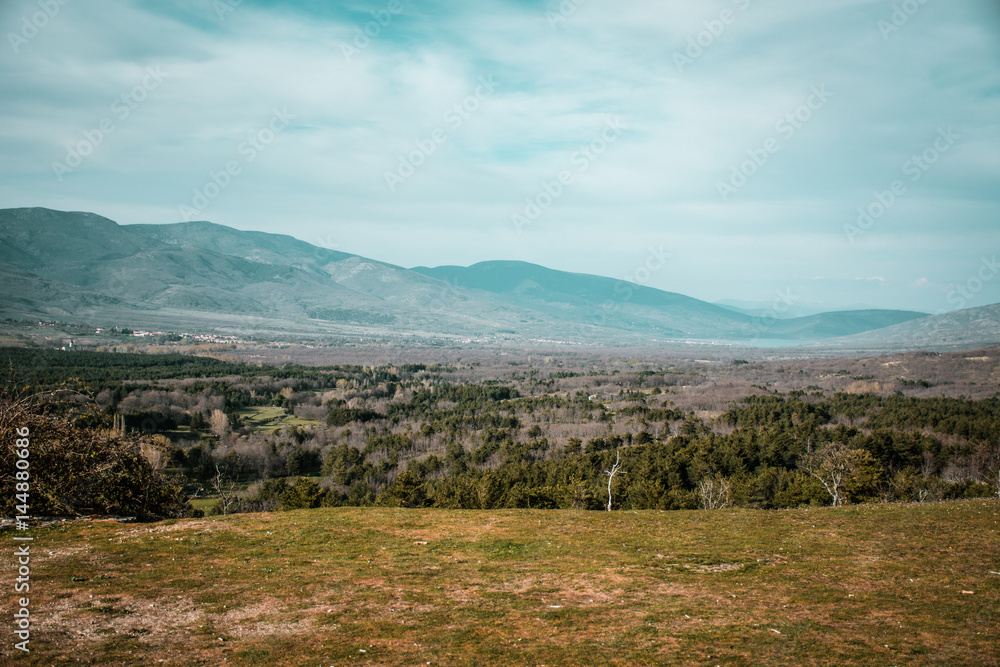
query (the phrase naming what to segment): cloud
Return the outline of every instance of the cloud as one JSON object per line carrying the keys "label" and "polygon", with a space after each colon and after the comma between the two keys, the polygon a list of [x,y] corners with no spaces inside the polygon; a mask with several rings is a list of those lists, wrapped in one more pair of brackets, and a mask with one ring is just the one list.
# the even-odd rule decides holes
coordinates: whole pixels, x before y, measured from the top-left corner
{"label": "cloud", "polygon": [[[860,299],[851,277],[879,272],[886,289],[877,305],[917,307],[922,303],[909,288],[915,263],[938,285],[963,278],[982,244],[990,245],[1000,207],[1000,142],[996,18],[984,2],[927,4],[886,41],[878,29],[886,4],[867,0],[836,0],[826,3],[662,2],[584,3],[553,25],[548,19],[559,3],[491,0],[467,5],[404,2],[402,12],[388,14],[389,2],[322,3],[245,0],[221,18],[210,3],[97,2],[67,4],[20,52],[0,55],[5,94],[0,101],[0,200],[9,206],[34,205],[91,210],[124,222],[170,222],[182,219],[178,207],[235,159],[241,172],[201,213],[201,217],[236,227],[290,233],[305,239],[335,237],[343,249],[406,265],[525,259],[561,268],[619,276],[653,240],[669,238],[684,270],[659,272],[657,287],[695,292],[702,298],[762,299],[793,281],[812,282],[812,300],[851,304]],[[940,126],[954,126],[963,138],[851,247],[842,227],[897,178],[905,161],[924,150]],[[510,218],[596,139],[608,117],[621,119],[628,130],[592,160],[525,234],[515,234]],[[52,167],[107,119],[115,126],[73,172],[57,179]],[[295,119],[248,162],[239,147],[265,126],[275,109],[287,109]],[[160,67],[167,77],[122,119],[111,106],[141,83],[149,67]],[[770,138],[779,144],[726,202],[717,186],[757,157]],[[433,142],[412,175],[391,191],[384,175]],[[14,31],[35,3],[24,0],[0,8],[0,32]],[[449,111],[475,95],[482,77],[494,77],[497,87],[456,123]],[[693,62],[679,70],[675,57],[699,39],[707,45]],[[833,96],[800,120],[815,86],[826,86]],[[725,9],[736,17],[718,36],[703,37]]]}

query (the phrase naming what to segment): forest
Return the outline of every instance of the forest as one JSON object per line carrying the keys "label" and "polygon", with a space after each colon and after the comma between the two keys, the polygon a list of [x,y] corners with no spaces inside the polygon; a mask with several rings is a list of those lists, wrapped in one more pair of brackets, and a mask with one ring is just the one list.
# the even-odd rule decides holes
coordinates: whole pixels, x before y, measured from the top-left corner
{"label": "forest", "polygon": [[[717,393],[724,377],[753,371],[754,364],[734,359],[714,376],[697,366],[605,363],[483,365],[477,361],[440,364],[281,366],[178,354],[138,354],[2,348],[4,422],[31,421],[47,445],[44,464],[37,462],[39,513],[57,515],[92,513],[168,516],[355,505],[455,508],[706,509],[734,506],[766,509],[873,502],[920,502],[1000,495],[1000,397],[934,396],[915,380],[886,387],[865,376],[851,377],[849,388],[812,384],[792,389],[761,380],[706,410],[692,404],[688,389],[699,384]],[[0,478],[13,474],[13,445],[5,441]]]}

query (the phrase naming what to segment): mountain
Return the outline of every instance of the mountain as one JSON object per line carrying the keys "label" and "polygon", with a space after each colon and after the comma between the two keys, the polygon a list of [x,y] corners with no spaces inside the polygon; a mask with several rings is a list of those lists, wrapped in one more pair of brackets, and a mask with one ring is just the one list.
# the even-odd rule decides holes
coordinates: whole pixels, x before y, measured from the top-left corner
{"label": "mountain", "polygon": [[781,320],[757,316],[682,295],[605,277],[557,271],[529,263],[509,261],[488,261],[469,266],[415,267],[414,271],[463,287],[501,295],[526,307],[573,312],[579,317],[598,315],[603,323],[626,329],[641,328],[678,336],[726,338],[730,339],[769,338],[804,341],[850,335],[920,318],[927,314],[908,311],[868,310],[835,312]]}
{"label": "mountain", "polygon": [[488,261],[465,267],[447,266],[434,268],[416,267],[415,272],[445,281],[460,288],[499,295],[514,304],[574,319],[626,330],[646,330],[665,337],[744,337],[751,328],[753,318],[689,297],[606,277],[558,271],[525,262],[507,261]]}
{"label": "mountain", "polygon": [[986,306],[961,310],[931,316],[850,336],[828,340],[825,345],[861,350],[928,349],[969,349],[1000,344],[1000,303]]}
{"label": "mountain", "polygon": [[600,276],[559,271],[524,262],[490,261],[467,267],[450,266],[405,268],[352,254],[317,247],[286,235],[242,231],[208,222],[121,225],[95,214],[34,208],[0,210],[0,279],[4,279],[0,316],[46,318],[179,331],[204,329],[248,335],[305,334],[312,336],[331,334],[429,340],[558,341],[589,344],[656,344],[674,341],[826,340],[919,321],[922,313],[872,310],[827,313],[773,321],[678,294]]}
{"label": "mountain", "polygon": [[771,334],[794,340],[812,340],[846,336],[892,326],[924,318],[926,314],[912,311],[882,310],[869,310],[828,312],[809,316],[775,321],[770,326]]}
{"label": "mountain", "polygon": [[872,306],[860,304],[845,306],[830,307],[817,303],[804,301],[797,299],[792,303],[780,297],[767,301],[752,301],[732,299],[725,299],[714,301],[714,304],[734,311],[755,316],[775,315],[775,305],[779,303],[783,311],[777,314],[780,319],[787,319],[810,316],[830,312],[853,311],[872,310]]}

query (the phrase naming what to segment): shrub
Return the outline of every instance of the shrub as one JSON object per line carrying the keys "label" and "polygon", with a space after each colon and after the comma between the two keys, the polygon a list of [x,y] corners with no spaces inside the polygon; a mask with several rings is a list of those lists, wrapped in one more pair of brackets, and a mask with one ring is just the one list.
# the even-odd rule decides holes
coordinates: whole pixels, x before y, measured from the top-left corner
{"label": "shrub", "polygon": [[[29,434],[29,515],[34,516],[77,516],[87,514],[125,515],[148,519],[191,515],[194,511],[180,487],[154,469],[142,452],[143,448],[156,448],[148,436],[122,435],[119,431],[98,426],[79,426],[80,423],[100,423],[92,406],[49,403],[3,396],[0,400],[0,430],[4,438],[0,453],[0,488],[15,489],[16,429],[28,428]],[[16,496],[10,492],[1,501],[4,515],[15,516]]]}

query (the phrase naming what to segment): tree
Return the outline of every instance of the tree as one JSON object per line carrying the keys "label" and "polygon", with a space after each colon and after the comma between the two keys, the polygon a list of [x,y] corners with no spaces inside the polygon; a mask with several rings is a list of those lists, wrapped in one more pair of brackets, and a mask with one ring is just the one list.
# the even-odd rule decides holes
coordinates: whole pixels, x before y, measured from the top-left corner
{"label": "tree", "polygon": [[225,435],[229,430],[230,425],[228,416],[220,410],[216,409],[212,411],[210,419],[210,429],[221,441]]}
{"label": "tree", "polygon": [[199,410],[194,410],[190,416],[189,424],[192,430],[197,431],[201,431],[207,428],[203,413]]}
{"label": "tree", "polygon": [[844,504],[845,492],[849,490],[857,494],[872,486],[878,477],[880,467],[868,451],[857,449],[851,449],[843,443],[833,443],[823,448],[808,454],[803,462],[802,468],[819,481],[831,497],[833,507]]}
{"label": "tree", "polygon": [[113,420],[113,424],[112,431],[120,436],[120,437],[124,437],[126,432],[125,423],[125,419],[124,415],[119,414],[115,414]]}
{"label": "tree", "polygon": [[294,484],[288,487],[282,494],[280,498],[280,510],[306,509],[320,507],[327,499],[328,495],[315,481],[300,477],[295,480]]}
{"label": "tree", "polygon": [[[131,515],[143,519],[188,516],[194,512],[181,488],[153,467],[142,453],[148,437],[134,434],[124,436],[102,424],[94,405],[60,399],[54,393],[23,398],[7,396],[8,389],[0,387],[0,431],[6,436],[0,446],[0,487],[12,491],[0,500],[0,508],[7,517],[28,512],[16,510],[20,500],[14,492],[17,484],[25,484],[26,469],[15,466],[15,462],[30,460],[30,509],[34,516],[77,516],[83,514]],[[30,442],[30,459],[28,453],[26,442]]]}
{"label": "tree", "polygon": [[731,501],[731,484],[729,480],[717,475],[716,477],[703,479],[698,485],[698,491],[700,498],[700,503],[703,509],[721,509],[729,506]]}
{"label": "tree", "polygon": [[989,474],[989,478],[995,484],[997,497],[1000,498],[1000,446],[994,446],[993,450],[987,456],[987,470]]}
{"label": "tree", "polygon": [[644,475],[637,475],[629,486],[627,494],[627,501],[629,506],[635,509],[666,509],[667,490],[659,479]]}
{"label": "tree", "polygon": [[378,496],[377,504],[381,506],[394,507],[423,507],[426,503],[426,488],[419,478],[407,469],[397,477],[395,481]]}
{"label": "tree", "polygon": [[219,510],[223,515],[227,515],[230,511],[239,501],[236,490],[236,482],[223,473],[221,468],[217,462],[216,467],[216,474],[212,481],[212,485],[214,489],[219,496]]}
{"label": "tree", "polygon": [[175,450],[169,438],[161,434],[155,434],[140,441],[140,449],[143,455],[147,460],[152,468],[158,472],[162,472],[173,457]]}
{"label": "tree", "polygon": [[490,470],[485,470],[476,485],[475,494],[475,499],[479,509],[494,509],[500,506],[503,490],[495,472]]}
{"label": "tree", "polygon": [[619,473],[624,474],[626,473],[621,470],[620,453],[617,449],[616,452],[616,460],[610,470],[604,471],[604,474],[608,476],[608,494],[607,511],[611,512],[612,506],[612,486],[615,475]]}
{"label": "tree", "polygon": [[827,447],[809,454],[803,462],[803,469],[820,482],[831,497],[833,506],[840,506],[842,502],[842,486],[847,477],[853,471],[853,461],[848,448],[841,443],[833,443]]}
{"label": "tree", "polygon": [[301,448],[295,448],[287,455],[285,466],[287,476],[298,476],[304,473],[306,468],[306,454]]}
{"label": "tree", "polygon": [[435,431],[432,425],[426,422],[421,425],[419,432],[421,437],[425,439],[429,442],[431,437]]}

